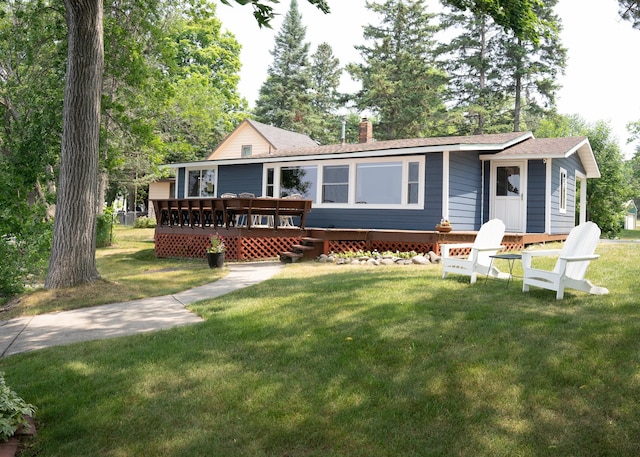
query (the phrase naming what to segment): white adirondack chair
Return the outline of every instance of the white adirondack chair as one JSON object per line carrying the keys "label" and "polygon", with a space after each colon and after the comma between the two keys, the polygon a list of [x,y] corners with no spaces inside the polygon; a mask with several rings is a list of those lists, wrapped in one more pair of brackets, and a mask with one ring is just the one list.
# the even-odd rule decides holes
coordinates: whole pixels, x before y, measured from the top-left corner
{"label": "white adirondack chair", "polygon": [[[563,298],[565,288],[571,288],[593,294],[608,294],[608,288],[594,286],[590,281],[585,279],[585,274],[591,260],[596,260],[599,256],[594,253],[601,232],[598,226],[592,222],[586,222],[573,228],[567,238],[562,249],[552,250],[522,251],[522,258],[524,274],[523,283],[523,292],[529,291],[529,285],[555,291],[557,300]],[[552,271],[537,269],[532,267],[532,259],[539,256],[559,256]]]}
{"label": "white adirondack chair", "polygon": [[[476,283],[478,273],[496,278],[507,279],[511,276],[506,273],[501,272],[492,264],[490,256],[494,255],[504,248],[501,244],[505,231],[505,225],[500,219],[492,219],[481,226],[473,243],[443,244],[441,246],[443,273],[443,278],[447,277],[448,273],[452,273],[466,275],[470,276],[470,284]],[[450,257],[451,250],[460,248],[470,248],[470,254],[465,257]]]}

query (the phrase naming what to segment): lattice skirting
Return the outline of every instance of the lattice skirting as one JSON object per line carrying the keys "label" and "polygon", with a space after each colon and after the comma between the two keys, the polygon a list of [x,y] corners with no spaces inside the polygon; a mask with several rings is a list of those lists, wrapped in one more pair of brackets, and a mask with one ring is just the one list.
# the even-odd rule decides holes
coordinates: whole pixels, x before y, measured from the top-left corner
{"label": "lattice skirting", "polygon": [[[230,260],[253,260],[278,258],[281,252],[291,250],[293,245],[300,243],[300,237],[278,237],[274,238],[266,237],[249,238],[225,236],[220,235],[226,246],[225,259]],[[157,257],[173,257],[206,258],[206,248],[210,245],[210,235],[203,234],[165,233],[155,233],[155,252]]]}
{"label": "lattice skirting", "polygon": [[436,243],[406,242],[394,241],[384,241],[379,240],[375,241],[329,241],[329,250],[336,253],[364,251],[372,251],[385,252],[389,251],[394,252],[409,252],[413,251],[420,254],[425,254],[431,251],[437,252],[437,248]]}

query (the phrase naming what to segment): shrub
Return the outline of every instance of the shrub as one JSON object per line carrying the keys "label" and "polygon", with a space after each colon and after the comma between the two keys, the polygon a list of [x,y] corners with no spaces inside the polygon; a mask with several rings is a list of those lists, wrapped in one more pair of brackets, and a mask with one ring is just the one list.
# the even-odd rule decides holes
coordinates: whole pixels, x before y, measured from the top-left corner
{"label": "shrub", "polygon": [[0,442],[5,441],[13,435],[20,425],[27,426],[26,416],[33,415],[36,409],[33,405],[27,403],[6,385],[4,378],[4,374],[0,372]]}
{"label": "shrub", "polygon": [[113,242],[113,210],[110,208],[106,208],[103,214],[98,215],[97,222],[96,247],[102,247],[111,246]]}
{"label": "shrub", "polygon": [[51,245],[52,235],[52,224],[48,222],[34,222],[26,220],[31,223],[25,223],[20,232],[0,237],[0,278],[0,297],[8,297],[23,292],[26,283],[34,282],[42,278],[47,268]]}
{"label": "shrub", "polygon": [[134,221],[134,228],[153,228],[156,226],[156,222],[155,218],[150,218],[146,216],[141,216]]}

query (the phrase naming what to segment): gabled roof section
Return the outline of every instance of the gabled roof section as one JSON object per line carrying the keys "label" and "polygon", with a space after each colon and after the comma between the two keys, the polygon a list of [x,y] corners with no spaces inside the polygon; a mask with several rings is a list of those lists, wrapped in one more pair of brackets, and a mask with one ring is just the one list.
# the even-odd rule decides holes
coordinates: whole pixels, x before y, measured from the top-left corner
{"label": "gabled roof section", "polygon": [[316,142],[306,135],[286,130],[258,122],[254,120],[247,119],[245,121],[258,131],[276,150],[300,147],[313,147],[318,146]]}
{"label": "gabled roof section", "polygon": [[[250,119],[245,119],[229,134],[228,134],[208,156],[208,160],[213,159],[220,151],[224,157],[229,155],[228,148],[239,154],[239,150],[235,151],[233,148],[237,141],[243,141],[239,138],[247,139],[247,135],[255,139],[260,138],[259,145],[253,145],[255,150],[259,148],[270,151],[287,148],[317,146],[317,144],[309,136],[264,124]],[[255,133],[249,134],[246,129],[250,129]]]}
{"label": "gabled roof section", "polygon": [[501,152],[486,158],[493,160],[525,159],[530,160],[541,159],[566,158],[577,152],[584,167],[586,172],[587,178],[600,178],[600,172],[593,152],[587,137],[544,138],[539,139],[531,138],[512,146]]}
{"label": "gabled roof section", "polygon": [[269,157],[275,158],[280,157],[292,158],[297,157],[319,156],[349,154],[365,152],[384,151],[394,151],[398,154],[402,154],[403,150],[407,152],[417,149],[424,151],[430,150],[437,151],[458,151],[469,150],[490,152],[495,151],[500,151],[512,145],[532,137],[531,132],[509,132],[511,133],[464,136],[421,138],[379,141],[365,143],[341,144],[307,147],[295,147],[279,149],[268,154],[264,154],[253,156],[257,159]]}

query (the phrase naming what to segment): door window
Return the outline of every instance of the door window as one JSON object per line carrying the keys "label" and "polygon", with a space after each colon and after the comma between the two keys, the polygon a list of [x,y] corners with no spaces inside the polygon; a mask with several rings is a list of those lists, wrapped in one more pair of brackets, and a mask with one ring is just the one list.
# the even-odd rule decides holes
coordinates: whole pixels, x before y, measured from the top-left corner
{"label": "door window", "polygon": [[519,196],[521,191],[520,188],[520,183],[521,179],[519,166],[508,166],[504,167],[497,167],[496,184],[496,196]]}

